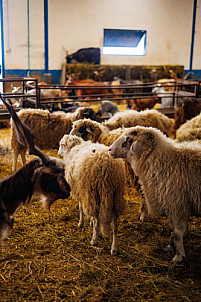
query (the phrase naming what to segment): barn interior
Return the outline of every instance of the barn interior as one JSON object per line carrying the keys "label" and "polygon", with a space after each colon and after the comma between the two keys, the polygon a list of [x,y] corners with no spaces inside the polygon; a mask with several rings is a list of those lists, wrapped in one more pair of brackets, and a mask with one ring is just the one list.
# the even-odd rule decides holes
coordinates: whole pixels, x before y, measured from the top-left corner
{"label": "barn interior", "polygon": [[[34,134],[36,144],[46,156],[58,157],[59,141],[64,134],[69,134],[70,130],[63,133],[65,120],[69,118],[71,130],[77,118],[76,113],[80,110],[86,111],[80,119],[88,118],[101,125],[109,137],[112,130],[106,127],[115,116],[128,113],[162,115],[162,119],[168,118],[172,126],[162,132],[174,143],[192,144],[196,141],[196,151],[201,139],[201,60],[200,52],[201,38],[201,0],[124,0],[93,0],[42,0],[0,0],[0,170],[1,174],[0,187],[0,240],[3,235],[3,223],[5,208],[2,185],[3,181],[15,174],[13,140],[15,129],[9,110],[5,103],[9,104]],[[165,250],[171,233],[170,222],[166,215],[155,217],[151,213],[143,223],[139,218],[144,196],[136,177],[131,182],[127,178],[124,196],[126,203],[126,210],[118,220],[118,252],[116,256],[110,255],[110,248],[112,241],[112,226],[109,238],[100,237],[97,245],[89,245],[94,227],[86,216],[83,228],[78,228],[79,216],[79,201],[71,195],[65,199],[58,198],[53,204],[50,211],[44,209],[39,195],[33,196],[31,200],[20,205],[15,213],[13,226],[9,234],[0,244],[0,283],[1,301],[155,301],[200,301],[200,278],[201,260],[200,251],[201,233],[200,206],[197,214],[189,217],[189,234],[184,240],[186,256],[182,262],[176,263],[171,261],[173,253]],[[122,129],[135,126],[137,122],[130,122],[128,117],[124,124],[118,125]],[[26,153],[26,162],[31,162],[37,155]],[[25,163],[18,159],[16,166],[17,171],[24,167]],[[157,127],[148,123],[148,117],[142,126]],[[19,150],[23,149],[19,136],[18,140]],[[23,119],[23,111],[28,115]]]}

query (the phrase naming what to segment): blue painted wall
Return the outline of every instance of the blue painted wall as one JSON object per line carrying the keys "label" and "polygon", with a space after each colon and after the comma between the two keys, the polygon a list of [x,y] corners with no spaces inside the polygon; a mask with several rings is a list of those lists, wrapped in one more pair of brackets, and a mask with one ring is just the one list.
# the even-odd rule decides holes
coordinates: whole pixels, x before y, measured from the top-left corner
{"label": "blue painted wall", "polygon": [[35,77],[40,81],[48,82],[49,79],[51,79],[51,83],[54,84],[59,84],[60,82],[61,74],[61,70],[48,70],[48,74],[45,70],[30,70],[30,74],[28,69],[8,69],[6,70],[5,71],[5,77],[26,77],[30,76],[31,77]]}

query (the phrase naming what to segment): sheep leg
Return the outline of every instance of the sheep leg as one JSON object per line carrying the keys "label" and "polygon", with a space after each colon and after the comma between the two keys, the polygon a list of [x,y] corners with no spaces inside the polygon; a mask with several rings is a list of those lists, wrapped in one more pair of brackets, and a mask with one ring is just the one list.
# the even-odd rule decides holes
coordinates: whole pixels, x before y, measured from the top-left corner
{"label": "sheep leg", "polygon": [[117,229],[118,231],[117,219],[115,218],[113,218],[112,222],[113,238],[111,249],[111,255],[115,256],[116,254],[117,256]]}
{"label": "sheep leg", "polygon": [[91,217],[90,220],[90,227],[93,227],[93,217]]}
{"label": "sheep leg", "polygon": [[174,262],[181,262],[185,257],[185,252],[183,243],[183,239],[186,229],[186,224],[182,224],[184,225],[175,226],[174,233],[174,242],[176,249],[176,253],[173,259],[171,260]]}
{"label": "sheep leg", "polygon": [[99,222],[98,218],[94,216],[93,219],[93,232],[92,239],[90,243],[92,245],[96,245],[98,241],[99,227]]}
{"label": "sheep leg", "polygon": [[19,154],[20,153],[15,153],[14,151],[13,158],[13,165],[12,170],[14,173],[17,169],[17,161]]}
{"label": "sheep leg", "polygon": [[172,252],[170,251],[175,251],[176,245],[175,247],[175,242],[174,237],[175,239],[174,229],[174,225],[172,220],[170,220],[170,227],[172,231],[171,230],[170,240],[168,246],[164,249],[167,251]]}
{"label": "sheep leg", "polygon": [[146,203],[143,197],[141,204],[140,217],[139,218],[141,222],[145,222],[144,221],[148,215],[148,213]]}
{"label": "sheep leg", "polygon": [[78,227],[81,227],[79,228],[83,227],[83,223],[84,219],[83,209],[80,200],[79,202],[79,209],[80,217],[78,225]]}
{"label": "sheep leg", "polygon": [[26,152],[25,150],[25,152],[21,152],[20,154],[23,166],[25,163],[26,165],[26,155],[25,157]]}
{"label": "sheep leg", "polygon": [[184,234],[184,238],[188,237],[189,233],[189,227],[187,223],[186,228]]}
{"label": "sheep leg", "polygon": [[175,244],[174,239],[175,237],[174,232],[171,232],[169,244],[168,245],[165,249],[165,250],[170,252],[175,250]]}
{"label": "sheep leg", "polygon": [[20,154],[23,166],[24,165],[26,164],[26,155],[25,157],[26,152],[25,150],[25,152],[21,152]]}
{"label": "sheep leg", "polygon": [[17,160],[20,153],[22,163],[23,165],[26,164],[26,159],[25,155],[26,151],[24,152],[19,153],[21,152],[14,152],[13,159],[13,165],[12,170],[14,173],[17,169]]}

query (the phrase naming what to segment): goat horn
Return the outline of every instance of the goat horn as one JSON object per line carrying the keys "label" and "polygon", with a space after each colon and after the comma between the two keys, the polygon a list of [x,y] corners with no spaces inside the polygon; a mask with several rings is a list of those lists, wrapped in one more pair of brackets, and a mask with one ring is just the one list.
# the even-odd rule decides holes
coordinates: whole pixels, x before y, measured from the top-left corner
{"label": "goat horn", "polygon": [[68,53],[68,49],[67,51],[63,45],[63,49],[66,53],[67,56],[69,52]]}

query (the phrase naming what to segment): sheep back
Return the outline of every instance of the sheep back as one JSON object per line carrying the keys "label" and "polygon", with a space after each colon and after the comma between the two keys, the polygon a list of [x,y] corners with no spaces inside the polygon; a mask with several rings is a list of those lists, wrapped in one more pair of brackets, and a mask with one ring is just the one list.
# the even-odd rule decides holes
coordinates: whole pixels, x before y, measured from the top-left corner
{"label": "sheep back", "polygon": [[176,140],[179,142],[188,141],[192,141],[198,139],[200,140],[201,138],[201,114],[199,114],[199,115],[193,118],[182,125],[179,128],[176,132]]}
{"label": "sheep back", "polygon": [[148,110],[140,111],[140,112],[133,110],[129,111],[129,110],[122,112],[117,113],[111,118],[106,122],[105,121],[104,125],[107,126],[110,130],[118,128],[123,126],[128,128],[138,126],[138,125],[146,127],[153,127],[158,129],[169,136],[171,136],[173,132],[174,120],[169,118],[155,109],[146,109]]}
{"label": "sheep back", "polygon": [[[49,111],[40,109],[22,109],[18,114],[22,122],[24,122],[32,131],[35,137],[35,143],[39,148],[43,149],[58,148],[59,146],[59,142],[63,136],[65,134],[70,132],[72,126],[72,122],[70,118],[68,118],[64,112],[58,112],[50,113]],[[17,141],[16,133],[14,129],[14,125],[11,119],[11,146],[14,150],[17,145],[19,149],[24,149],[25,147],[19,144]]]}
{"label": "sheep back", "polygon": [[107,146],[110,146],[119,136],[123,134],[124,130],[125,129],[119,128],[114,130],[113,130],[108,133],[101,133],[101,134],[98,139],[98,142]]}
{"label": "sheep back", "polygon": [[138,117],[140,113],[134,110],[130,111],[131,110],[127,110],[125,111],[116,113],[116,114],[107,121],[103,123],[109,130],[113,130],[119,128],[123,126],[126,127],[131,127],[132,125],[132,121]]}

